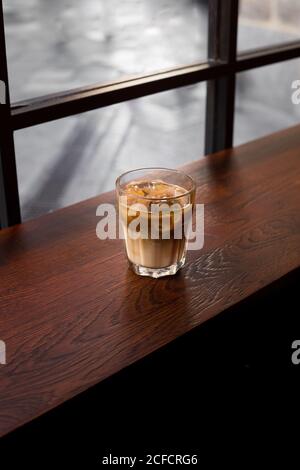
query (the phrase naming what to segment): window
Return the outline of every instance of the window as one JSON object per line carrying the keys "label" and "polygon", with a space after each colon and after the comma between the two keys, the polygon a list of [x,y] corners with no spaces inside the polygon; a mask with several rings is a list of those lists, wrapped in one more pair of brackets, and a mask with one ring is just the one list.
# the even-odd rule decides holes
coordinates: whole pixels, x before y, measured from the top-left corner
{"label": "window", "polygon": [[208,0],[201,1],[185,0],[71,0],[4,0],[4,9],[8,68],[12,102],[87,85],[121,79],[130,75],[152,73],[162,69],[207,60],[207,48]]}
{"label": "window", "polygon": [[291,98],[293,91],[291,85],[295,79],[300,78],[300,60],[298,59],[243,72],[237,75],[235,119],[234,145],[238,145],[274,132],[278,131],[284,127],[289,127],[300,122],[300,106],[293,103]]}
{"label": "window", "polygon": [[240,0],[239,17],[238,48],[240,52],[247,50],[261,47],[278,45],[300,39],[299,32],[300,10],[300,3],[296,0]]}
{"label": "window", "polygon": [[166,162],[172,162],[172,165],[177,166],[197,158],[204,154],[204,137],[206,88],[204,82],[199,84],[155,94],[63,119],[17,131],[15,135],[16,157],[19,185],[22,220],[30,219],[48,212],[83,200],[114,188],[116,178],[125,171],[139,167],[156,166],[166,166]]}
{"label": "window", "polygon": [[[55,85],[55,94],[33,98],[34,91],[24,87],[19,96],[29,96],[27,100],[11,105],[8,93],[5,105],[0,105],[0,117],[2,125],[0,132],[0,182],[1,204],[0,218],[2,227],[20,222],[20,208],[14,147],[14,131],[19,131],[16,141],[18,147],[22,141],[22,132],[33,132],[33,139],[36,131],[20,131],[29,128],[64,118],[72,119],[75,115],[100,108],[109,109],[110,106],[152,95],[152,98],[142,98],[155,102],[155,96],[160,97],[160,93],[190,86],[202,82],[207,82],[205,126],[205,154],[233,146],[236,85],[237,74],[261,67],[300,57],[300,39],[287,42],[284,37],[282,43],[274,45],[266,43],[260,44],[253,42],[252,46],[269,46],[249,50],[248,45],[240,47],[241,51],[237,54],[237,45],[239,16],[238,14],[239,0],[182,0],[191,8],[195,8],[195,4],[208,8],[208,53],[206,58],[201,49],[204,43],[202,35],[198,35],[199,55],[195,48],[192,53],[177,54],[172,58],[165,54],[154,64],[151,59],[151,45],[148,56],[130,69],[135,76],[120,78],[130,70],[125,68],[109,83],[103,84],[102,76],[97,80],[100,84],[85,85],[81,88],[68,91],[56,92],[68,82],[71,86],[86,83],[89,76],[97,78],[97,74],[85,74],[85,64],[80,62],[78,82],[63,78],[62,82]],[[3,12],[1,9],[0,20],[0,79],[8,85],[7,60],[5,50]],[[179,40],[179,34],[168,37],[169,41],[178,41],[178,50],[183,43],[185,48],[191,39],[189,34]],[[97,31],[90,30],[88,40],[97,40]],[[80,23],[79,29],[74,36],[77,42],[82,39]],[[137,36],[145,48],[143,31],[139,30]],[[42,83],[40,93],[54,91],[46,87]],[[43,73],[43,64],[36,67],[37,73]],[[11,96],[18,96],[15,83]],[[96,5],[91,1],[79,3],[82,5]],[[276,0],[277,4],[286,3],[289,0]],[[199,95],[199,111],[201,107],[202,91]],[[59,8],[60,2],[53,2],[53,7]],[[151,34],[155,35],[155,20]],[[86,10],[81,21],[84,26]],[[167,14],[162,20],[162,24],[167,21]],[[160,5],[159,0],[150,3]],[[183,100],[187,98],[182,91]],[[109,27],[107,34],[112,34]],[[237,88],[239,93],[240,79]],[[190,28],[196,27],[194,22]],[[9,37],[9,27],[6,33]],[[182,63],[183,57],[187,63]],[[22,185],[19,190],[24,191]]]}

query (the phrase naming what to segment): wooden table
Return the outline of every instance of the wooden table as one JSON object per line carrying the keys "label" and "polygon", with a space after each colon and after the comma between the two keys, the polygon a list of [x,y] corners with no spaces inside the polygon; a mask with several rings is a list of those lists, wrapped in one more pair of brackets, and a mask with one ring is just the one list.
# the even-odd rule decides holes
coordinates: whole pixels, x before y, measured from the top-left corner
{"label": "wooden table", "polygon": [[4,435],[37,417],[198,326],[300,266],[300,126],[290,129],[231,150],[212,155],[184,167],[197,181],[197,201],[205,204],[205,245],[201,251],[189,251],[187,265],[175,277],[156,280],[138,277],[128,270],[121,241],[100,241],[96,236],[96,209],[99,203],[114,201],[114,193],[103,195],[12,228],[0,232],[0,338],[7,344],[7,365],[0,365],[0,435]]}

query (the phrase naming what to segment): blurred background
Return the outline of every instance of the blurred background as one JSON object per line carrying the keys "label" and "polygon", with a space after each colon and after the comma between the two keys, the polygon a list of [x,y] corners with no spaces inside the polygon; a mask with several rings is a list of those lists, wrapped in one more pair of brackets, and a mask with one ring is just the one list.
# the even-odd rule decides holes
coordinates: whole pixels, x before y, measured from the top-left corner
{"label": "blurred background", "polygon": [[[151,73],[161,69],[205,61],[207,56],[208,0],[4,0],[5,24],[11,99],[13,103],[35,97],[87,85],[115,80],[142,73]],[[143,166],[160,166],[174,167],[203,156],[205,115],[206,84],[202,83],[194,86],[173,90],[15,132],[17,166],[23,221],[112,189],[117,176],[124,171]],[[300,78],[300,59],[286,62],[238,74],[234,142],[237,145],[295,124],[300,121],[300,107],[291,103],[291,82]],[[240,0],[238,46],[239,52],[259,47],[273,45],[299,39],[300,0]]]}

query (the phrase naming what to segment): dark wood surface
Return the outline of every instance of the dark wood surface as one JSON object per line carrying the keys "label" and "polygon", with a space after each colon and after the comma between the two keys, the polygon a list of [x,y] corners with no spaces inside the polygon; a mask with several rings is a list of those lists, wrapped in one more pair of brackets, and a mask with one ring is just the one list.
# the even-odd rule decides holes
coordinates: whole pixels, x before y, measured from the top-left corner
{"label": "dark wood surface", "polygon": [[205,204],[205,245],[201,251],[189,251],[187,265],[175,277],[156,280],[138,277],[128,270],[121,241],[100,241],[96,236],[96,207],[100,202],[113,201],[114,195],[109,193],[15,227],[0,231],[0,338],[7,344],[7,365],[0,365],[0,435],[4,435],[154,351],[300,266],[300,127],[296,127],[252,143],[207,157],[185,167],[197,182],[197,201]]}

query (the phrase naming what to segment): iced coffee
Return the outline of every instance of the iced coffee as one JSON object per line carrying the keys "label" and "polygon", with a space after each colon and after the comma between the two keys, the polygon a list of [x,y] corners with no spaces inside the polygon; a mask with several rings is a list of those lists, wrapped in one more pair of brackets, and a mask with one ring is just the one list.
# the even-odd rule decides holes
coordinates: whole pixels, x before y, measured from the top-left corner
{"label": "iced coffee", "polygon": [[128,260],[133,270],[138,274],[157,278],[163,276],[175,274],[183,265],[185,261],[188,238],[188,233],[191,227],[194,198],[194,184],[191,178],[176,170],[158,169],[142,169],[124,174],[117,181],[117,188],[119,215],[124,238]]}

